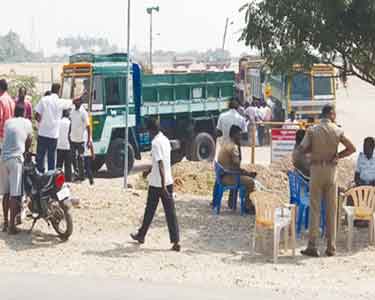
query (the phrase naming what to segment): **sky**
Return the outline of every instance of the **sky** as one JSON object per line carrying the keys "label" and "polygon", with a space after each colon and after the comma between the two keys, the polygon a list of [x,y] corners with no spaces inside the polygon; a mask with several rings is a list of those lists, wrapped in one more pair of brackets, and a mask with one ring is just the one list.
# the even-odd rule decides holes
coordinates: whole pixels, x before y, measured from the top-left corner
{"label": "sky", "polygon": [[[226,18],[230,18],[233,24],[229,26],[226,48],[236,55],[249,51],[247,47],[238,41],[240,29],[244,27],[244,16],[237,11],[248,0],[131,0],[131,45],[142,51],[148,51],[149,43],[149,15],[145,12],[148,6],[160,5],[160,12],[154,14],[154,49],[183,51],[188,50],[204,50],[212,48],[221,48]],[[105,37],[122,48],[126,48],[127,0],[109,0],[102,1],[94,0],[65,0],[61,1],[51,0],[11,0],[3,3],[0,21],[0,34],[6,34],[10,29],[20,34],[23,42],[34,50],[40,47],[47,55],[58,53],[56,46],[56,41],[58,37],[74,36],[79,35],[86,36]]]}

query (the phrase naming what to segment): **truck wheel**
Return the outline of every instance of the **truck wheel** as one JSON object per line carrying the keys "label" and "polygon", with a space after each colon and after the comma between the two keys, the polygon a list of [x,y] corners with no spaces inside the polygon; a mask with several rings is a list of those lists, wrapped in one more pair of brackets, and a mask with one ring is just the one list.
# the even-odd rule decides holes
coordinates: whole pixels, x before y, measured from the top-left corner
{"label": "truck wheel", "polygon": [[92,169],[94,173],[100,172],[98,171],[101,169],[105,162],[105,158],[101,156],[96,156],[94,161],[92,163]]}
{"label": "truck wheel", "polygon": [[[124,139],[118,138],[112,141],[109,148],[105,163],[108,171],[111,177],[120,177],[124,175]],[[128,146],[128,162],[129,172],[131,171],[134,165],[135,157],[135,152],[133,147],[130,143]]]}
{"label": "truck wheel", "polygon": [[199,133],[194,139],[191,149],[192,149],[191,156],[191,160],[194,161],[213,161],[215,157],[216,149],[215,141],[211,135],[203,132],[204,133]]}

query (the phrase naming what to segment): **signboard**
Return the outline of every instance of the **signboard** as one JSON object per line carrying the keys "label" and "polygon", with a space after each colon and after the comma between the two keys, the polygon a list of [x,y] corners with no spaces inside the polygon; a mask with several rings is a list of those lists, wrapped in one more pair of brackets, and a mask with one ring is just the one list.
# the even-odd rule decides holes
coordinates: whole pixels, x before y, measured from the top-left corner
{"label": "signboard", "polygon": [[272,129],[271,155],[271,162],[274,162],[283,159],[284,157],[292,154],[295,144],[296,130],[288,129]]}

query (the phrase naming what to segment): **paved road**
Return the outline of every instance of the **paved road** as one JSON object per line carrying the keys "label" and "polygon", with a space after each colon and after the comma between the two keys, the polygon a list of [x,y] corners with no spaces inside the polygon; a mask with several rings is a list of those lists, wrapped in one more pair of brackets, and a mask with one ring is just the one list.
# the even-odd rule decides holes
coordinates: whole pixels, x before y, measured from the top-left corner
{"label": "paved road", "polygon": [[358,291],[353,294],[340,290],[330,288],[317,290],[290,291],[275,289],[229,289],[213,287],[205,287],[203,282],[201,287],[189,287],[174,285],[168,285],[132,282],[124,279],[94,278],[80,276],[56,275],[45,275],[28,273],[0,274],[0,300],[17,300],[21,299],[34,300],[42,300],[46,299],[61,300],[121,300],[125,299],[150,300],[174,299],[179,300],[220,300],[265,299],[269,300],[294,299],[314,300],[319,299],[339,300],[352,299],[373,299],[374,293],[363,291],[359,296]]}

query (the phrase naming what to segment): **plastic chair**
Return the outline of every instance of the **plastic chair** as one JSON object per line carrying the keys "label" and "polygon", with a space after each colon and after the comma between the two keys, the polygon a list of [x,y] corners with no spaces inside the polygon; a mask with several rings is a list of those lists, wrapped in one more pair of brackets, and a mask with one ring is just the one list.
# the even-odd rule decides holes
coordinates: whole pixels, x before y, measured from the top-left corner
{"label": "plastic chair", "polygon": [[[257,227],[261,227],[265,229],[269,229],[273,230],[273,262],[277,264],[278,258],[281,233],[284,230],[284,247],[286,252],[288,250],[289,240],[291,238],[292,246],[292,255],[295,256],[296,242],[296,230],[295,221],[296,205],[287,205],[280,200],[277,196],[271,193],[258,191],[251,194],[251,197],[254,203],[256,211],[255,223],[252,246],[252,253],[254,253],[256,244],[257,234]],[[263,244],[263,235],[262,238],[262,246]]]}
{"label": "plastic chair", "polygon": [[[296,204],[298,209],[297,218],[297,236],[300,237],[301,235],[303,225],[306,231],[309,227],[309,218],[310,196],[310,190],[309,183],[301,174],[296,171],[289,171],[288,174],[290,193],[291,204]],[[325,233],[326,221],[326,209],[324,201],[322,201],[321,214],[321,225],[320,223],[322,237]]]}
{"label": "plastic chair", "polygon": [[[238,193],[239,191],[240,200],[241,204],[240,205],[240,211],[241,215],[245,215],[245,207],[246,205],[245,200],[245,196],[246,191],[244,186],[240,182],[240,178],[241,174],[238,172],[234,172],[226,170],[217,162],[215,162],[215,171],[216,179],[214,187],[213,196],[213,209],[215,213],[219,215],[220,213],[223,195],[225,191],[233,191],[234,195],[234,199],[233,208],[235,210],[237,205]],[[236,181],[236,185],[225,185],[222,181],[222,177],[225,175],[230,175],[235,177]]]}
{"label": "plastic chair", "polygon": [[[363,186],[350,189],[345,193],[344,204],[344,211],[347,216],[348,222],[348,232],[347,247],[350,252],[352,248],[353,236],[353,231],[354,221],[359,220],[365,221],[369,221],[369,243],[373,245],[375,238],[375,188],[370,186]],[[350,196],[353,202],[353,206],[348,206],[348,200]]]}
{"label": "plastic chair", "polygon": [[300,200],[300,191],[298,182],[297,177],[297,173],[293,171],[288,171],[287,175],[288,175],[289,186],[290,192],[290,203],[293,204],[298,204]]}

